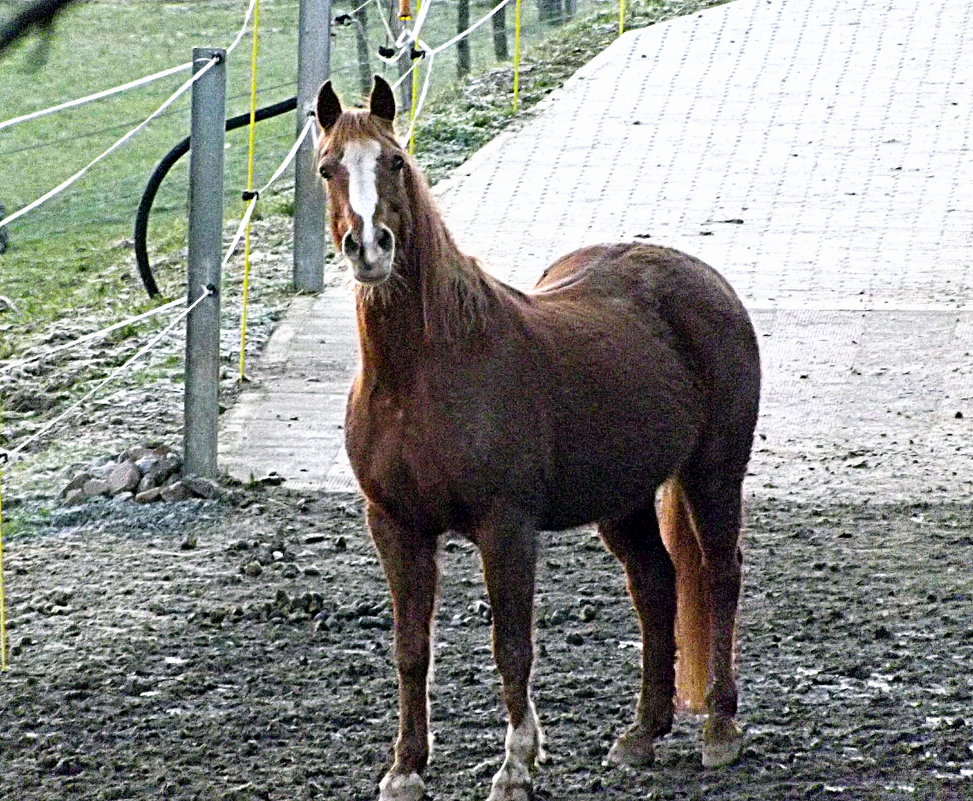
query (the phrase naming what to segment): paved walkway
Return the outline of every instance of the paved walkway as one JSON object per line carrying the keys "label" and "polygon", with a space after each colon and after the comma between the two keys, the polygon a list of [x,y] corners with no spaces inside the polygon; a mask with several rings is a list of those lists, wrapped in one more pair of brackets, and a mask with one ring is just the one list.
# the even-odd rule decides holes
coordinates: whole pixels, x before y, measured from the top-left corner
{"label": "paved walkway", "polygon": [[[739,0],[717,8],[625,35],[579,72],[518,130],[497,137],[437,189],[441,205],[461,245],[481,258],[497,276],[528,288],[553,258],[583,244],[639,237],[694,253],[722,271],[745,299],[760,332],[766,379],[751,492],[815,498],[841,493],[913,497],[925,491],[971,498],[970,458],[973,454],[973,256],[971,224],[973,173],[973,11],[967,0],[844,0]],[[356,357],[349,288],[342,282],[316,298],[297,298],[256,371],[258,382],[225,417],[222,444],[222,465],[239,478],[277,471],[293,486],[345,491],[354,487],[341,447],[344,397]]]}

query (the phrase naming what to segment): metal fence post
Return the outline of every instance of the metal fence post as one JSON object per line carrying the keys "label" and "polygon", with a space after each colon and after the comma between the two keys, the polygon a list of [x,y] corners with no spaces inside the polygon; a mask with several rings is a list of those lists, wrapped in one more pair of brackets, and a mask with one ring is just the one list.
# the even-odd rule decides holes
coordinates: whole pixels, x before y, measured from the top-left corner
{"label": "metal fence post", "polygon": [[[314,147],[312,139],[307,137],[298,151],[295,161],[294,251],[293,283],[296,290],[314,292],[321,291],[324,286],[323,273],[325,249],[325,207],[323,191],[314,166]],[[308,115],[313,114],[318,87],[330,77],[330,40],[331,0],[301,0],[299,10],[297,117],[297,133],[301,132],[306,124]]]}
{"label": "metal fence post", "polygon": [[191,132],[187,293],[189,304],[198,299],[206,287],[213,290],[212,294],[196,306],[187,318],[184,409],[185,419],[184,442],[184,468],[186,473],[213,479],[217,478],[217,434],[218,412],[221,264],[223,208],[226,80],[226,50],[211,48],[193,48],[193,73],[205,67],[214,57],[220,59],[193,85],[191,107]]}

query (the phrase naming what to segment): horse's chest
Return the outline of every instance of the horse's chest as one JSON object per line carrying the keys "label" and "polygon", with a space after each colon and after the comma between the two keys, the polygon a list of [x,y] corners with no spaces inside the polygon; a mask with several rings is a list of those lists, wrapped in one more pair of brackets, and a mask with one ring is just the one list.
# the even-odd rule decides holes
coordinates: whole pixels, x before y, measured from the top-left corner
{"label": "horse's chest", "polygon": [[438,524],[448,516],[446,477],[438,459],[430,452],[422,432],[424,427],[408,409],[386,402],[349,407],[346,436],[346,443],[350,462],[365,496],[402,520]]}

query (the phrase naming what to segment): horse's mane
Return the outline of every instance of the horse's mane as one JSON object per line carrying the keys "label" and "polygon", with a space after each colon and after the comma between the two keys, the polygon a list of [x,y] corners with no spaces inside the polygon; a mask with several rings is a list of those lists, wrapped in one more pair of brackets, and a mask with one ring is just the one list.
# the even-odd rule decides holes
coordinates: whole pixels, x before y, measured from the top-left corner
{"label": "horse's mane", "polygon": [[451,340],[486,330],[490,311],[494,307],[499,285],[481,267],[475,258],[464,253],[458,248],[437,207],[424,176],[410,159],[407,163],[405,180],[412,206],[411,240],[408,244],[409,268],[421,277],[424,323],[426,336],[438,340]]}
{"label": "horse's mane", "polygon": [[[367,303],[394,304],[396,296],[414,286],[420,294],[425,337],[433,341],[454,341],[486,330],[489,316],[501,292],[501,285],[481,269],[477,260],[461,251],[446,227],[425,178],[416,162],[406,154],[403,173],[406,198],[404,240],[397,249],[395,272],[387,282],[377,287],[357,287],[358,296]],[[399,147],[391,127],[366,112],[355,111],[341,115],[330,135],[336,143],[356,138],[373,138],[387,146]]]}

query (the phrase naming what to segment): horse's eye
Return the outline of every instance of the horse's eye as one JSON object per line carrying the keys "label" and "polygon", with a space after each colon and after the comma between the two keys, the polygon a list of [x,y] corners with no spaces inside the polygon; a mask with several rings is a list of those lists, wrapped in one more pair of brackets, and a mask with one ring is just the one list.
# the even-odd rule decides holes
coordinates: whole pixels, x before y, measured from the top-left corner
{"label": "horse's eye", "polygon": [[391,167],[393,171],[398,171],[403,168],[405,163],[404,158],[399,154],[394,155],[391,163]]}
{"label": "horse's eye", "polygon": [[325,165],[319,167],[319,172],[322,178],[326,180],[330,180],[332,176],[330,169]]}

